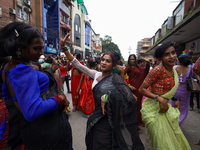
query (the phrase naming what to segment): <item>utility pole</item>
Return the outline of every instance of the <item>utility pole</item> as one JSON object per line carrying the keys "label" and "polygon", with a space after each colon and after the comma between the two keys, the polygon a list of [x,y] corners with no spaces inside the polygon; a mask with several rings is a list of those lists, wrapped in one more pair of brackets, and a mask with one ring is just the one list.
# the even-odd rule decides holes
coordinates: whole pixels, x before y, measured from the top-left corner
{"label": "utility pole", "polygon": [[57,30],[55,31],[56,37],[56,54],[58,57],[58,31]]}
{"label": "utility pole", "polygon": [[129,51],[129,56],[132,49],[130,45],[128,49]]}

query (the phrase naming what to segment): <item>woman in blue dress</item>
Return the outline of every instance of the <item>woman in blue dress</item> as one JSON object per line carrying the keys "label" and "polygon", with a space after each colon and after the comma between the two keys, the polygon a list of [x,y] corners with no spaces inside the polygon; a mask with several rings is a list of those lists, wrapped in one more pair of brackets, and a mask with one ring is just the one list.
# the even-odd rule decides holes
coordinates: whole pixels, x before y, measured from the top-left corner
{"label": "woman in blue dress", "polygon": [[52,76],[57,64],[54,62],[47,74],[35,70],[31,62],[32,61],[37,62],[42,54],[43,56],[44,41],[43,37],[38,30],[27,24],[19,22],[14,22],[7,25],[0,30],[0,57],[11,56],[11,60],[3,67],[2,74],[3,84],[2,89],[4,98],[9,114],[9,129],[8,146],[10,149],[14,149],[23,143],[28,150],[72,150],[72,136],[70,124],[69,124],[67,115],[63,112],[69,104],[64,94],[60,94],[55,90],[56,85]]}

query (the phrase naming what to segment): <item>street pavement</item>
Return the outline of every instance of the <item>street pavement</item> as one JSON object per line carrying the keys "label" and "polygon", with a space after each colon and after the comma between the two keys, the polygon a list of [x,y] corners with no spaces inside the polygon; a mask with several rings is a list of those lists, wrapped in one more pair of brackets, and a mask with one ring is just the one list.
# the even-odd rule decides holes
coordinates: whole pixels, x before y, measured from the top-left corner
{"label": "street pavement", "polygon": [[[72,95],[67,93],[66,84],[64,84],[64,92],[70,102],[70,105],[71,111],[68,115],[69,117],[69,121],[71,125],[72,129],[73,142],[73,146],[74,150],[86,150],[85,142],[85,138],[86,128],[87,118],[83,118],[82,115],[83,113],[80,111],[72,112],[72,107],[73,109],[71,96]],[[200,150],[200,146],[197,146],[192,143],[194,142],[198,142],[200,139],[200,113],[198,113],[197,108],[195,108],[194,111],[189,111],[189,113],[182,128],[182,130],[190,145],[192,150]],[[142,130],[142,133],[140,133],[140,137],[144,145],[145,149],[146,150],[151,150],[150,142],[149,137],[147,134],[146,128],[142,127],[139,128]],[[195,105],[196,106],[196,102]]]}

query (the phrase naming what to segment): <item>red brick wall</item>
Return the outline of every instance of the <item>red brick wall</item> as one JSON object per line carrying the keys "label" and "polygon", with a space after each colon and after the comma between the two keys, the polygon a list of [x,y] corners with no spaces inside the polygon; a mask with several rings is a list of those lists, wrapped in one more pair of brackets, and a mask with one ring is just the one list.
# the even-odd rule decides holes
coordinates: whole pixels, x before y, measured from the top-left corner
{"label": "red brick wall", "polygon": [[42,12],[42,0],[30,0],[31,2],[32,13],[30,15],[30,19],[29,23],[34,27],[38,29],[42,34],[43,32],[43,27],[42,29],[43,24],[42,17],[43,13]]}
{"label": "red brick wall", "polygon": [[[15,9],[14,5],[13,1],[14,2],[13,0],[0,0],[0,6],[2,9],[2,17],[0,19],[0,28],[1,28],[8,24],[9,23],[11,22],[9,21],[14,21],[15,17],[15,15],[9,13],[9,7],[10,7]],[[17,11],[16,12],[17,14]]]}
{"label": "red brick wall", "polygon": [[194,0],[185,0],[185,3],[184,14],[188,12],[189,8],[192,6],[193,7]]}
{"label": "red brick wall", "polygon": [[[2,9],[2,17],[0,19],[0,28],[3,27],[9,23],[13,21],[22,21],[22,19],[17,17],[17,4],[16,0],[0,0],[0,6]],[[43,32],[42,27],[43,26],[42,19],[42,0],[30,0],[31,2],[32,13],[30,13],[29,20],[29,22],[24,21],[27,23],[28,23],[33,26],[37,28],[41,33]],[[9,12],[9,7],[15,9],[16,14],[14,15],[10,13]]]}

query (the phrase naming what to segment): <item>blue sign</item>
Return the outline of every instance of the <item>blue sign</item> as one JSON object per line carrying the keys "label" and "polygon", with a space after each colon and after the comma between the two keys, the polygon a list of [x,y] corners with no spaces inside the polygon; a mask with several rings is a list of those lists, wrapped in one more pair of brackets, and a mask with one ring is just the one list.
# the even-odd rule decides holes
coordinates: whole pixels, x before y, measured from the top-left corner
{"label": "blue sign", "polygon": [[47,47],[46,52],[56,54],[56,49],[51,47]]}

